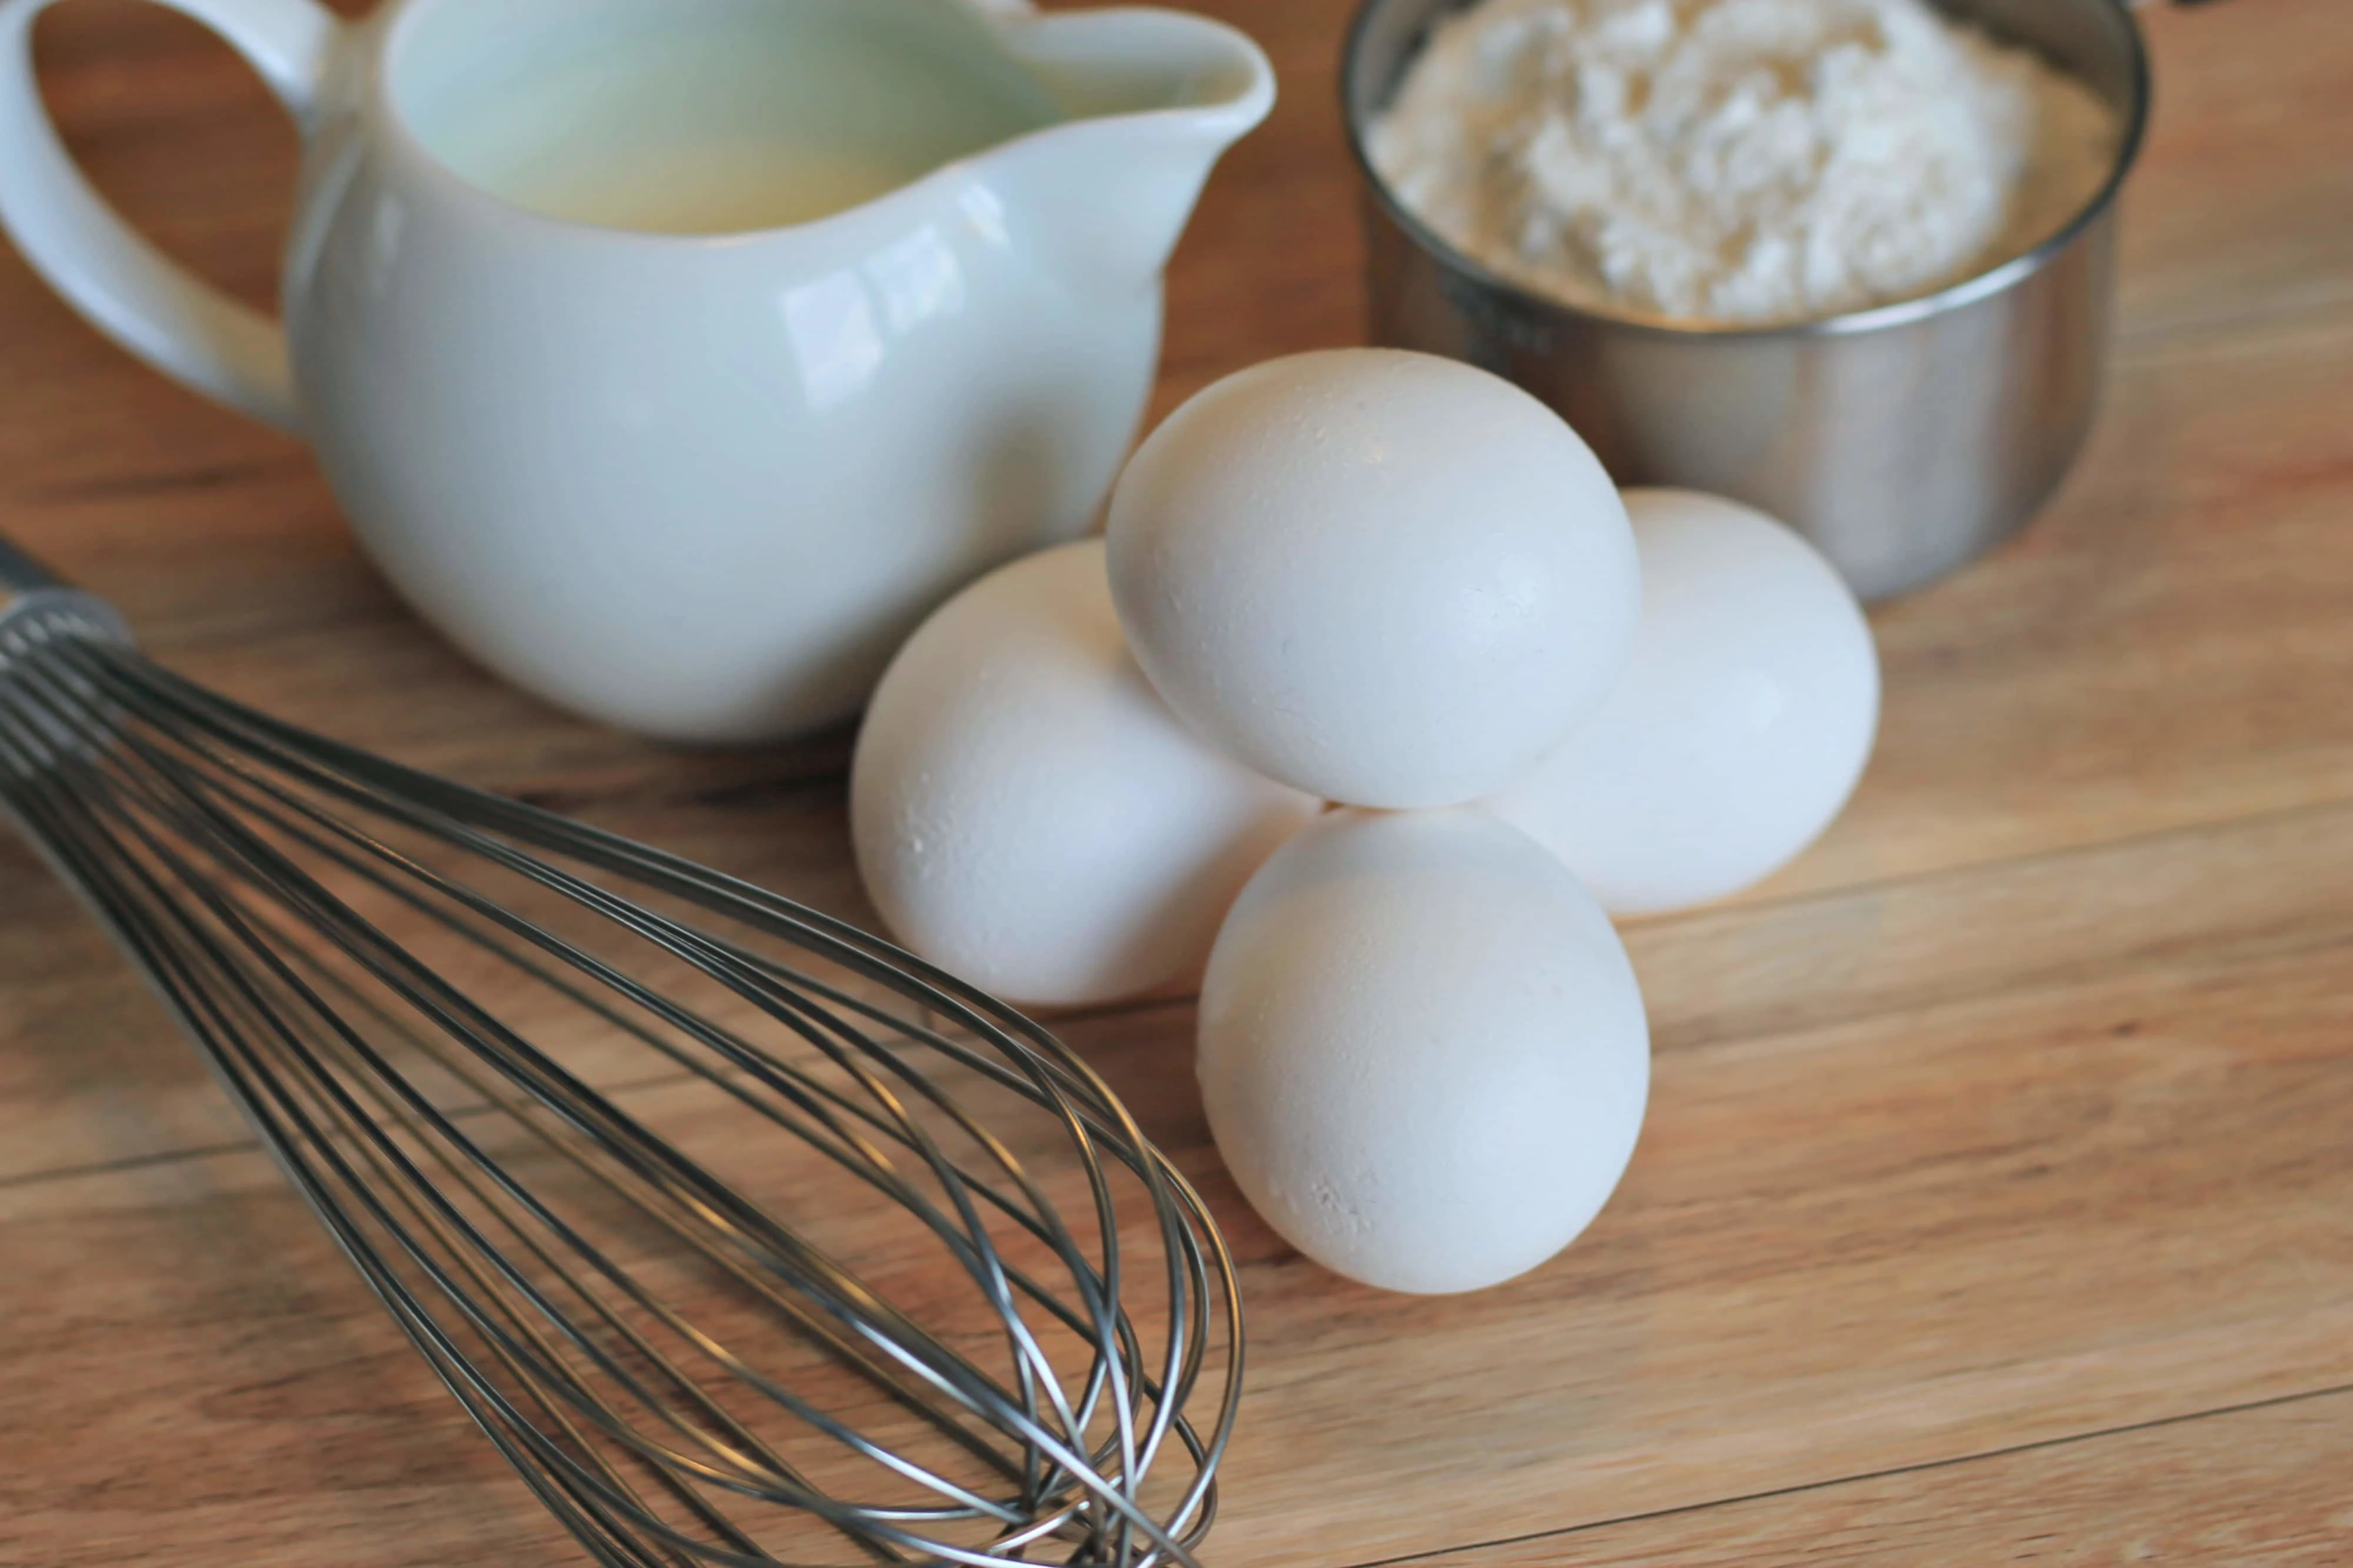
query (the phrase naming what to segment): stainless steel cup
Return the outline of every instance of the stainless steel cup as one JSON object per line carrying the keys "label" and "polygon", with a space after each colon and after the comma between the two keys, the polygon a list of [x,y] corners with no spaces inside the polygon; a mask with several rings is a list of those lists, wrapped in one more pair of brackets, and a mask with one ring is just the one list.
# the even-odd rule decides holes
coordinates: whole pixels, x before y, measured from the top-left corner
{"label": "stainless steel cup", "polygon": [[1866,598],[1916,589],[1974,559],[2019,531],[2054,492],[2085,442],[2098,400],[2113,306],[2116,198],[2142,142],[2152,94],[2143,38],[2124,0],[1938,0],[1940,5],[2071,70],[2114,107],[2126,128],[2112,175],[2081,215],[2041,247],[1929,297],[1792,326],[1757,330],[1658,324],[1613,318],[1540,297],[1488,271],[1429,230],[1387,190],[1366,156],[1366,135],[1437,20],[1472,0],[1367,0],[1347,41],[1342,84],[1352,143],[1367,185],[1375,342],[1451,355],[1497,372],[1541,396],[1576,426],[1621,483],[1673,485],[1736,497],[1785,520],[1814,540]]}

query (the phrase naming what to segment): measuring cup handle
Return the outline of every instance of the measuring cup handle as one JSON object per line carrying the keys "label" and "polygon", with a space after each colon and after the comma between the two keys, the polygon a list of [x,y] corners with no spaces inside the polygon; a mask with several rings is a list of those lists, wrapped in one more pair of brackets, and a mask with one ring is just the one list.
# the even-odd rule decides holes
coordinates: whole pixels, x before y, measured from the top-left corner
{"label": "measuring cup handle", "polygon": [[[0,0],[0,222],[35,268],[83,315],[127,349],[194,389],[291,433],[300,425],[284,331],[279,323],[221,294],[163,255],[108,205],[72,163],[42,104],[32,57],[33,23],[57,0]],[[318,87],[342,30],[337,19],[312,0],[156,0],[210,26],[243,54],[300,123],[308,123]]]}

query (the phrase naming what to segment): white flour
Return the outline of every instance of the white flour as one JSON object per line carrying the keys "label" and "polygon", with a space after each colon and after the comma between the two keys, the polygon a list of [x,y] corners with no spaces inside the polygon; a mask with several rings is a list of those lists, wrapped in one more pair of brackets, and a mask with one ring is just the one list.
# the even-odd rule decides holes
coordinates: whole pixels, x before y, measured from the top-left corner
{"label": "white flour", "polygon": [[2082,209],[2110,172],[2119,132],[2115,115],[2086,88],[2036,58],[1949,21],[1923,0],[1490,0],[1441,24],[1370,138],[1372,162],[1405,205],[1451,243],[1504,277],[1575,304],[1616,312],[1757,325],[1815,318],[1930,292],[2040,243]]}

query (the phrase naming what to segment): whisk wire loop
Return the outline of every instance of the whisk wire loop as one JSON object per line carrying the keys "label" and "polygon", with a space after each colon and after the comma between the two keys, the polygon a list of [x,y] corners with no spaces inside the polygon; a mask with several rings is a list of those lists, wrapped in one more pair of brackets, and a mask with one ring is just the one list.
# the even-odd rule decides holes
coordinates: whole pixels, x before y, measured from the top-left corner
{"label": "whisk wire loop", "polygon": [[[908,1120],[891,1094],[857,1063],[841,1056],[821,1034],[802,1027],[804,1036],[834,1054],[838,1061],[860,1077],[863,1086],[896,1115],[950,1186],[951,1195],[957,1200],[965,1225],[980,1237],[982,1250],[975,1260],[990,1271],[981,1279],[999,1310],[1008,1314],[1008,1325],[1034,1354],[1035,1347],[1005,1290],[1000,1267],[955,1177],[923,1134],[920,1124]],[[432,1014],[447,1027],[452,1027],[446,1008],[474,1015],[466,1024],[501,1035],[501,1044],[538,1070],[558,1078],[562,1074],[523,1042],[503,1033],[493,1020],[486,1018],[427,972],[417,972],[413,963],[402,963],[410,973],[407,978],[392,983],[401,985],[406,1001]],[[286,878],[303,889],[311,907],[306,912],[325,930],[339,931],[349,921],[396,963],[406,960],[406,955],[392,948],[362,922],[356,922],[322,890],[302,878],[297,869],[278,860],[267,846],[242,835],[232,821],[217,825],[224,833],[237,837],[239,853],[265,872]],[[613,913],[616,901],[601,891],[537,865],[515,866],[606,913]],[[606,1107],[596,1106],[609,1124],[603,1131],[626,1147],[649,1149],[655,1159],[674,1158],[662,1147]],[[745,994],[765,1002],[771,1000],[745,988],[741,975],[725,975],[723,967],[711,964],[702,951],[705,945],[692,933],[672,927],[659,932],[683,943],[682,951],[695,954],[699,965],[735,984]],[[533,928],[526,928],[544,944],[619,988],[628,984],[609,970]],[[641,910],[627,910],[614,918],[643,932],[662,922]],[[631,985],[636,999],[668,1015],[672,1022],[681,1021],[679,1011]],[[377,846],[369,846],[385,858],[423,879],[430,875]],[[913,1325],[901,1321],[892,1326],[917,1342],[923,1337]],[[437,993],[431,999],[421,997],[407,988],[410,983],[421,984]],[[888,1312],[887,1306],[869,1300],[858,1304],[870,1311]],[[982,1391],[985,1397],[1005,1398],[1004,1390],[991,1386]],[[896,1351],[903,1348],[904,1341],[886,1342],[885,1348]],[[944,1371],[951,1377],[961,1367],[948,1361]],[[1007,1168],[1021,1180],[1018,1165],[1007,1158]],[[806,1276],[800,1281],[804,1289],[818,1289]],[[790,1237],[781,1237],[787,1250],[795,1250]],[[519,858],[509,852],[500,858],[511,863]],[[375,957],[353,952],[374,966]],[[685,1172],[687,1181],[696,1181],[700,1173]],[[720,1202],[731,1201],[722,1191],[715,1195]],[[195,810],[204,810],[202,801],[192,802]],[[567,1083],[565,1088],[577,1091],[580,1086]],[[847,1310],[837,1306],[836,1311],[847,1317]],[[1061,1411],[1067,1426],[1070,1413]],[[511,924],[523,924],[506,916]],[[942,1226],[944,1236],[955,1236]],[[301,810],[301,802],[289,802]],[[1026,1412],[1034,1419],[1035,1410]]]}
{"label": "whisk wire loop", "polygon": [[[0,598],[0,803],[149,979],[307,1204],[445,1387],[600,1568],[765,1568],[818,1562],[806,1524],[881,1563],[1187,1564],[1217,1516],[1216,1470],[1230,1435],[1243,1363],[1235,1267],[1199,1196],[1088,1063],[1035,1022],[848,923],[614,835],[387,763],[226,701],[132,652],[111,613],[42,579],[32,600]],[[788,1221],[691,1156],[647,1117],[748,1114],[759,1149],[853,1179],[790,1181]],[[1128,1255],[1157,1252],[1148,1300]],[[1050,1190],[1076,1182],[1073,1215]],[[1206,1430],[1187,1410],[1211,1399]]]}

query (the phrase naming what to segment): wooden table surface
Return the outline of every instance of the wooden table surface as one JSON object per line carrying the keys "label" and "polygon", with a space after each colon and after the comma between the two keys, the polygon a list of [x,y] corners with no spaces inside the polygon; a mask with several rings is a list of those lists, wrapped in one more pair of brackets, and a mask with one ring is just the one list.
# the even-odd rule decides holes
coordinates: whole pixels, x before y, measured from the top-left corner
{"label": "wooden table surface", "polygon": [[[1126,1064],[1148,1120],[1205,1180],[1245,1264],[1255,1369],[1211,1561],[1263,1567],[1419,1560],[1461,1568],[1573,1563],[2353,1563],[2353,14],[2343,0],[2249,0],[2151,16],[2162,107],[2128,205],[2123,326],[2107,412],[2083,468],[2031,535],[1963,577],[1877,614],[1888,676],[1884,742],[1852,813],[1799,867],[1752,897],[1629,931],[1657,1019],[1652,1121],[1623,1192],[1583,1242],[1532,1278],[1472,1299],[1419,1302],[1326,1277],[1271,1237],[1217,1173],[1185,1067],[1193,1013],[1178,1001],[1069,1019],[1075,1044]],[[14,841],[0,842],[0,1565],[427,1565],[571,1560],[261,1160],[182,1043],[72,904]],[[0,528],[115,599],[169,665],[302,723],[678,847],[848,916],[869,918],[845,855],[840,737],[743,755],[681,755],[580,725],[496,687],[418,627],[360,560],[303,451],[170,386],[96,338],[0,248]],[[293,151],[258,87],[193,25],[127,0],[75,0],[42,25],[45,79],[73,143],[100,181],[166,246],[251,299],[268,299]],[[1284,106],[1222,169],[1176,267],[1163,404],[1263,355],[1357,339],[1359,247],[1332,84],[1345,0],[1222,0],[1278,58]]]}

